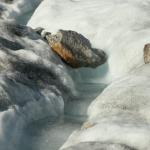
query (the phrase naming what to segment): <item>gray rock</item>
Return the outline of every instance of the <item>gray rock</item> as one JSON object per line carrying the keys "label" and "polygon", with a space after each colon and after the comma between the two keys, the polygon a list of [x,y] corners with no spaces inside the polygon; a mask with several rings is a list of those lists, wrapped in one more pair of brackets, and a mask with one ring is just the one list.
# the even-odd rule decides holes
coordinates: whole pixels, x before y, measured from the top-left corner
{"label": "gray rock", "polygon": [[46,42],[35,32],[30,28],[22,25],[14,24],[4,21],[0,20],[0,127],[0,150],[18,150],[22,149],[22,144],[20,141],[25,138],[24,136],[25,128],[34,122],[38,122],[43,119],[48,120],[53,123],[59,120],[63,116],[64,112],[64,104],[70,97],[74,96],[74,85],[66,67],[59,57],[54,53]]}

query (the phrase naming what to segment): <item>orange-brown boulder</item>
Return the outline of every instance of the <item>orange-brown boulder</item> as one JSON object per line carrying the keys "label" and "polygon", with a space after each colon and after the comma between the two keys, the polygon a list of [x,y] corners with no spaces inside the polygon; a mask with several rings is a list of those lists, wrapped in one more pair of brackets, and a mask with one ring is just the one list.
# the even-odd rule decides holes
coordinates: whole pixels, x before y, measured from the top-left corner
{"label": "orange-brown boulder", "polygon": [[43,28],[40,28],[36,29],[36,32],[41,34],[42,36],[48,43],[54,52],[55,52],[60,56],[63,61],[69,65],[74,68],[85,67],[90,67],[94,68],[105,63],[107,59],[107,57],[106,53],[102,50],[96,49],[97,48],[92,48],[92,46],[89,40],[82,35],[74,31],[66,30],[59,30],[56,34],[52,34],[48,32],[42,33]]}

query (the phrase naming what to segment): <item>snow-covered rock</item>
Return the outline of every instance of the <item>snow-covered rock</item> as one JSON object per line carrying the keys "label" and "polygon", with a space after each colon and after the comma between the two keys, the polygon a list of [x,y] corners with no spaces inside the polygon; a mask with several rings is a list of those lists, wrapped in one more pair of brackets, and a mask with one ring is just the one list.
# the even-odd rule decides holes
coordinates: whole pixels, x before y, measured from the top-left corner
{"label": "snow-covered rock", "polygon": [[59,29],[72,30],[76,31],[82,34],[88,38],[91,42],[93,46],[99,49],[103,49],[109,56],[108,60],[108,64],[102,66],[95,70],[89,69],[79,69],[78,75],[80,72],[82,81],[89,82],[90,78],[96,82],[108,82],[123,76],[134,68],[138,67],[144,63],[143,58],[143,51],[144,45],[150,41],[150,26],[149,28],[150,20],[149,14],[150,0],[124,0],[126,1],[118,0],[55,0],[44,0],[39,6],[30,20],[28,24],[33,27],[44,27],[47,31],[51,32],[55,32]]}
{"label": "snow-covered rock", "polygon": [[150,92],[149,94],[150,88],[150,82],[149,84],[150,76],[150,64],[146,64],[138,68],[133,72],[117,81],[114,82],[105,89],[102,94],[95,99],[89,107],[88,112],[89,117],[87,121],[80,130],[74,132],[65,144],[61,149],[66,150],[80,150],[82,149],[95,150],[98,148],[101,148],[105,150],[113,150],[111,149],[118,150],[149,150],[150,144]]}
{"label": "snow-covered rock", "polygon": [[2,18],[6,20],[18,22],[22,24],[26,23],[31,16],[34,11],[38,5],[39,5],[42,0],[1,0],[0,5],[0,18]]}

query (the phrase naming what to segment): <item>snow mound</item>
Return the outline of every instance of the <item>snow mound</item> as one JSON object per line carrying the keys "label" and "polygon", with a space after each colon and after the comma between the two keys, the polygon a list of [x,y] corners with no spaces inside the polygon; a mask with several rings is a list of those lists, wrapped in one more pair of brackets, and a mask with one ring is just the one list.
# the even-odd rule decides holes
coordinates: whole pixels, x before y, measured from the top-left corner
{"label": "snow mound", "polygon": [[88,114],[89,116],[88,121],[84,124],[80,130],[74,132],[70,137],[66,143],[62,148],[66,149],[71,146],[75,146],[71,150],[79,149],[79,145],[87,145],[85,143],[90,143],[86,146],[90,149],[94,149],[94,144],[91,142],[96,142],[100,144],[102,148],[105,143],[105,149],[112,150],[109,146],[114,144],[114,145],[119,143],[120,145],[124,146],[124,150],[127,146],[131,149],[149,150],[150,144],[150,108],[150,94],[149,92],[150,88],[150,84],[149,82],[150,78],[149,73],[150,75],[150,64],[147,65],[144,65],[137,69],[129,75],[115,82],[114,82],[105,89],[102,94],[95,99],[90,106],[88,110]]}

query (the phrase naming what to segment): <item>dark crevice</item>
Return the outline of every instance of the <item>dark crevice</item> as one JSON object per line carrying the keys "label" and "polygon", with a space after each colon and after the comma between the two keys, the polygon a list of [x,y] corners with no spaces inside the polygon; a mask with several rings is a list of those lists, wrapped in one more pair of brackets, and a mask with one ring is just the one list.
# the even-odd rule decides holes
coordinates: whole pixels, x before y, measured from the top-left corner
{"label": "dark crevice", "polygon": [[17,50],[24,49],[24,45],[23,47],[20,43],[11,41],[2,37],[0,37],[0,43],[1,47],[5,47],[15,51]]}

